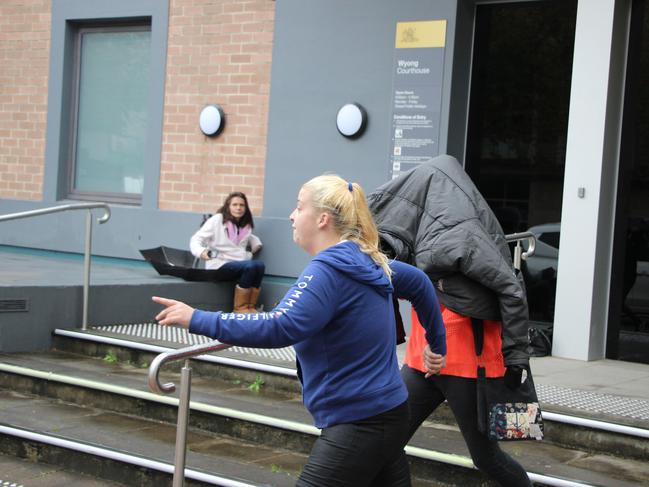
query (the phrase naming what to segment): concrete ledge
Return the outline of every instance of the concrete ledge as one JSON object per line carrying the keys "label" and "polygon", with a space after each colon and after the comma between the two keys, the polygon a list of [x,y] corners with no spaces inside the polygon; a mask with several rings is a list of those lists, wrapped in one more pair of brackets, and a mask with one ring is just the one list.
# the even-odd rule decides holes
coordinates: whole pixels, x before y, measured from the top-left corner
{"label": "concrete ledge", "polygon": [[[83,257],[79,254],[0,246],[0,352],[48,350],[52,344],[52,331],[57,328],[68,329],[80,328],[82,323],[83,291]],[[212,311],[232,309],[232,303],[234,282],[187,282],[175,277],[161,276],[146,262],[93,256],[91,260],[88,326],[151,322],[161,307],[150,300],[155,295],[181,300],[196,308]],[[287,278],[267,276],[262,283],[262,290],[259,303],[267,310],[272,309],[295,280]]]}
{"label": "concrete ledge", "polygon": [[[27,311],[5,312],[0,313],[0,351],[7,352],[46,350],[52,346],[52,331],[57,328],[72,329],[81,327],[83,296],[82,286],[48,286],[24,286],[0,287],[0,300],[25,299],[27,303]],[[160,295],[184,301],[193,306],[209,310],[231,309],[232,303],[232,289],[234,284],[230,282],[216,283],[190,283],[179,280],[163,284],[96,285],[90,287],[88,325],[150,322],[161,307],[151,301],[151,295]]]}
{"label": "concrete ledge", "polygon": [[[56,328],[72,329],[81,327],[83,302],[83,257],[78,254],[0,247],[0,260],[3,264],[0,273],[0,311],[0,338],[0,351],[7,352],[45,350],[50,348],[52,343],[51,333]],[[151,321],[160,307],[151,301],[151,295],[160,295],[185,301],[194,306],[210,310],[227,309],[232,306],[233,282],[186,282],[176,278],[158,275],[152,267],[145,263],[123,259],[109,259],[93,257],[91,262],[88,325]]]}

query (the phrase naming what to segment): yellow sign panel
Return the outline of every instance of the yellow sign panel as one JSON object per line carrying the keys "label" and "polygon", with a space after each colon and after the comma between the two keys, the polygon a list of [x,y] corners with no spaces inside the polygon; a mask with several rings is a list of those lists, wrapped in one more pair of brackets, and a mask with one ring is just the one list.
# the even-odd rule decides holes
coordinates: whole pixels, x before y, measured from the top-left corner
{"label": "yellow sign panel", "polygon": [[402,48],[437,48],[445,46],[446,20],[435,20],[433,21],[401,22],[397,23],[395,46],[397,49]]}

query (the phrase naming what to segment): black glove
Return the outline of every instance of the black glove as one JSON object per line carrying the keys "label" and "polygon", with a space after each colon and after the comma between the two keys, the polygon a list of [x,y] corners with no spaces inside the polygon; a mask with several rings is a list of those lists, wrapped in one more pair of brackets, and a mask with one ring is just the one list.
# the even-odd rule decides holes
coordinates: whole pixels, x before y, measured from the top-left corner
{"label": "black glove", "polygon": [[513,365],[508,367],[507,368],[504,377],[504,381],[506,386],[511,389],[516,389],[521,386],[522,374],[525,367],[518,365]]}

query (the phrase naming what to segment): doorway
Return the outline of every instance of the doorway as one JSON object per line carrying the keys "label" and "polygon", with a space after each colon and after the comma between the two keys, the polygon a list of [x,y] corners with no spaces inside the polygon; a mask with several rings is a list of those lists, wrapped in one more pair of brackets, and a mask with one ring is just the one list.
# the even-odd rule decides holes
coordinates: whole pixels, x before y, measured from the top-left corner
{"label": "doorway", "polygon": [[644,88],[649,75],[649,11],[646,0],[633,0],[628,46],[625,94],[616,204],[614,238],[607,335],[607,358],[636,362],[649,363],[649,136],[649,92]]}
{"label": "doorway", "polygon": [[543,330],[550,337],[552,331],[560,239],[560,224],[577,4],[576,0],[545,0],[476,5],[476,10],[465,168],[497,216],[505,233],[530,231],[538,237],[536,255],[524,262],[522,270],[526,285],[532,326]]}

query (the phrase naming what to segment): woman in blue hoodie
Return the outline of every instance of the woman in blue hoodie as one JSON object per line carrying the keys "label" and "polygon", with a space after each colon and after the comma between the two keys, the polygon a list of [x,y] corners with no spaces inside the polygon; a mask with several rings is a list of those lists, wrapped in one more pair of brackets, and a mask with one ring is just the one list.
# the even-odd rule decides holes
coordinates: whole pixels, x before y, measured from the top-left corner
{"label": "woman in blue hoodie", "polygon": [[209,336],[229,344],[252,347],[270,348],[294,345],[305,405],[322,431],[297,482],[297,486],[410,486],[410,475],[404,451],[409,417],[408,394],[400,375],[396,352],[396,329],[392,296],[410,300],[416,308],[432,352],[446,354],[445,332],[434,290],[428,277],[416,268],[400,262],[390,262],[378,249],[378,233],[361,187],[331,174],[310,179],[300,190],[296,207],[290,216],[294,241],[314,257],[276,308],[270,312],[250,315],[196,310],[181,302],[157,297],[152,299],[166,307],[155,317],[160,324],[187,326],[190,332]]}

